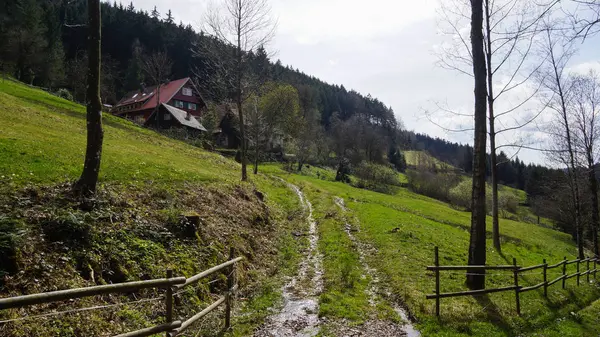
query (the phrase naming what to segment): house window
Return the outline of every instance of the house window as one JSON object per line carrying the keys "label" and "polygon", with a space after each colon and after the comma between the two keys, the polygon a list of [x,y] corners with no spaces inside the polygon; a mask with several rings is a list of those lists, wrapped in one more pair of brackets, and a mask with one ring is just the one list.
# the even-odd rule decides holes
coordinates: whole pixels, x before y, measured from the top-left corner
{"label": "house window", "polygon": [[188,109],[191,110],[196,110],[197,108],[196,104],[194,103],[188,103]]}
{"label": "house window", "polygon": [[168,114],[164,114],[164,120],[167,121],[171,120],[171,115],[167,113]]}
{"label": "house window", "polygon": [[182,90],[182,94],[185,96],[192,96],[192,89],[190,88],[183,88]]}
{"label": "house window", "polygon": [[184,108],[184,103],[183,101],[175,100],[174,101],[175,107],[180,108]]}

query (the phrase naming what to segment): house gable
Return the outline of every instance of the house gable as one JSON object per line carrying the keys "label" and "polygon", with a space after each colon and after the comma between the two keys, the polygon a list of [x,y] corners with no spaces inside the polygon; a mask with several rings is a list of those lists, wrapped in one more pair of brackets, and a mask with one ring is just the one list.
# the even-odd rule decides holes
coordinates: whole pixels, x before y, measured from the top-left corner
{"label": "house gable", "polygon": [[160,102],[158,102],[159,98],[157,87],[152,87],[139,91],[133,91],[127,94],[112,110],[113,113],[126,117],[134,117],[143,116],[146,120],[158,104],[168,104],[183,110],[195,116],[200,116],[203,108],[205,108],[206,104],[202,97],[190,78],[184,78],[166,83],[161,86],[160,93]]}

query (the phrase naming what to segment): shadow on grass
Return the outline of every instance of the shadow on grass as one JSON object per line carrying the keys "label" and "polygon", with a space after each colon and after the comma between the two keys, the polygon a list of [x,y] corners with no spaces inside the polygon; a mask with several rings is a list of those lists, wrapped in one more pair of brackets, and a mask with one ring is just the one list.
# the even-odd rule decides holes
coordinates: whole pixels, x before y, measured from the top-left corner
{"label": "shadow on grass", "polygon": [[481,295],[476,295],[472,297],[482,306],[482,311],[486,313],[490,322],[497,326],[504,331],[510,336],[513,336],[512,329],[511,325],[506,321],[500,312],[499,308],[490,299],[488,294]]}

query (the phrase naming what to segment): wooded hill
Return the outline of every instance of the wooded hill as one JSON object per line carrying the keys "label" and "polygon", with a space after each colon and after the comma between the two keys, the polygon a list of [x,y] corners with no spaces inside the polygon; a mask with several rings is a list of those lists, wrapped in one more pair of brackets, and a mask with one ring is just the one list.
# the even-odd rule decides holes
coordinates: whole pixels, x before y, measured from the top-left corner
{"label": "wooded hill", "polygon": [[[52,89],[64,87],[69,89],[77,101],[84,101],[85,81],[81,81],[86,71],[81,71],[85,65],[87,36],[86,23],[87,3],[83,0],[69,1],[53,0],[4,1],[0,23],[1,71],[13,73],[20,81]],[[216,102],[231,99],[231,90],[214,90],[214,70],[203,56],[195,52],[197,46],[204,43],[219,43],[201,32],[197,33],[191,25],[178,24],[171,13],[148,12],[135,8],[133,4],[126,5],[115,3],[102,3],[102,98],[105,103],[114,104],[126,93],[148,83],[141,68],[141,62],[144,55],[157,51],[166,51],[173,63],[170,79],[184,78],[197,73],[201,91],[208,98]],[[260,52],[247,56],[257,65],[268,61],[266,76],[270,80],[292,84],[298,91],[302,108],[305,113],[311,111],[318,112],[321,123],[328,126],[334,113],[338,113],[341,119],[346,120],[357,114],[368,115],[374,123],[396,128],[397,124],[393,111],[377,99],[337,85],[332,85],[277,62],[269,62],[266,54]],[[228,52],[227,46],[221,46],[222,52]]]}

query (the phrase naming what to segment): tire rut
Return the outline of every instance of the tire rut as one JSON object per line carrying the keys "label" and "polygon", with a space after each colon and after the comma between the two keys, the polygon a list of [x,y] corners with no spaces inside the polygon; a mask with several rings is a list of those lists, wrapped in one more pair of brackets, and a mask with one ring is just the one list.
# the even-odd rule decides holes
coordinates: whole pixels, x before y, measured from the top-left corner
{"label": "tire rut", "polygon": [[[391,303],[394,310],[405,323],[401,325],[393,322],[376,319],[370,319],[360,326],[356,327],[348,327],[344,324],[336,323],[338,335],[347,336],[369,336],[378,337],[383,335],[390,336],[420,337],[420,332],[413,326],[405,309],[395,303]],[[344,227],[345,231],[357,250],[359,256],[359,260],[366,274],[370,277],[370,281],[368,289],[369,303],[372,307],[377,306],[377,295],[382,293],[382,289],[379,285],[380,282],[375,269],[371,268],[366,261],[366,251],[374,251],[374,248],[364,243],[357,239],[353,232],[360,229],[353,229],[351,224],[345,221]],[[345,204],[344,199],[339,197],[334,197],[335,204],[345,213],[349,211]],[[389,291],[386,292],[387,297],[391,297]]]}
{"label": "tire rut", "polygon": [[309,225],[308,237],[309,245],[300,264],[298,274],[292,278],[282,289],[283,307],[279,312],[267,318],[266,323],[255,332],[254,337],[313,337],[319,333],[321,321],[318,315],[319,311],[318,296],[322,291],[323,286],[322,275],[322,258],[318,251],[318,241],[317,224],[313,217],[313,207],[302,191],[295,185],[286,182],[282,180],[296,193],[307,216],[306,220]]}

